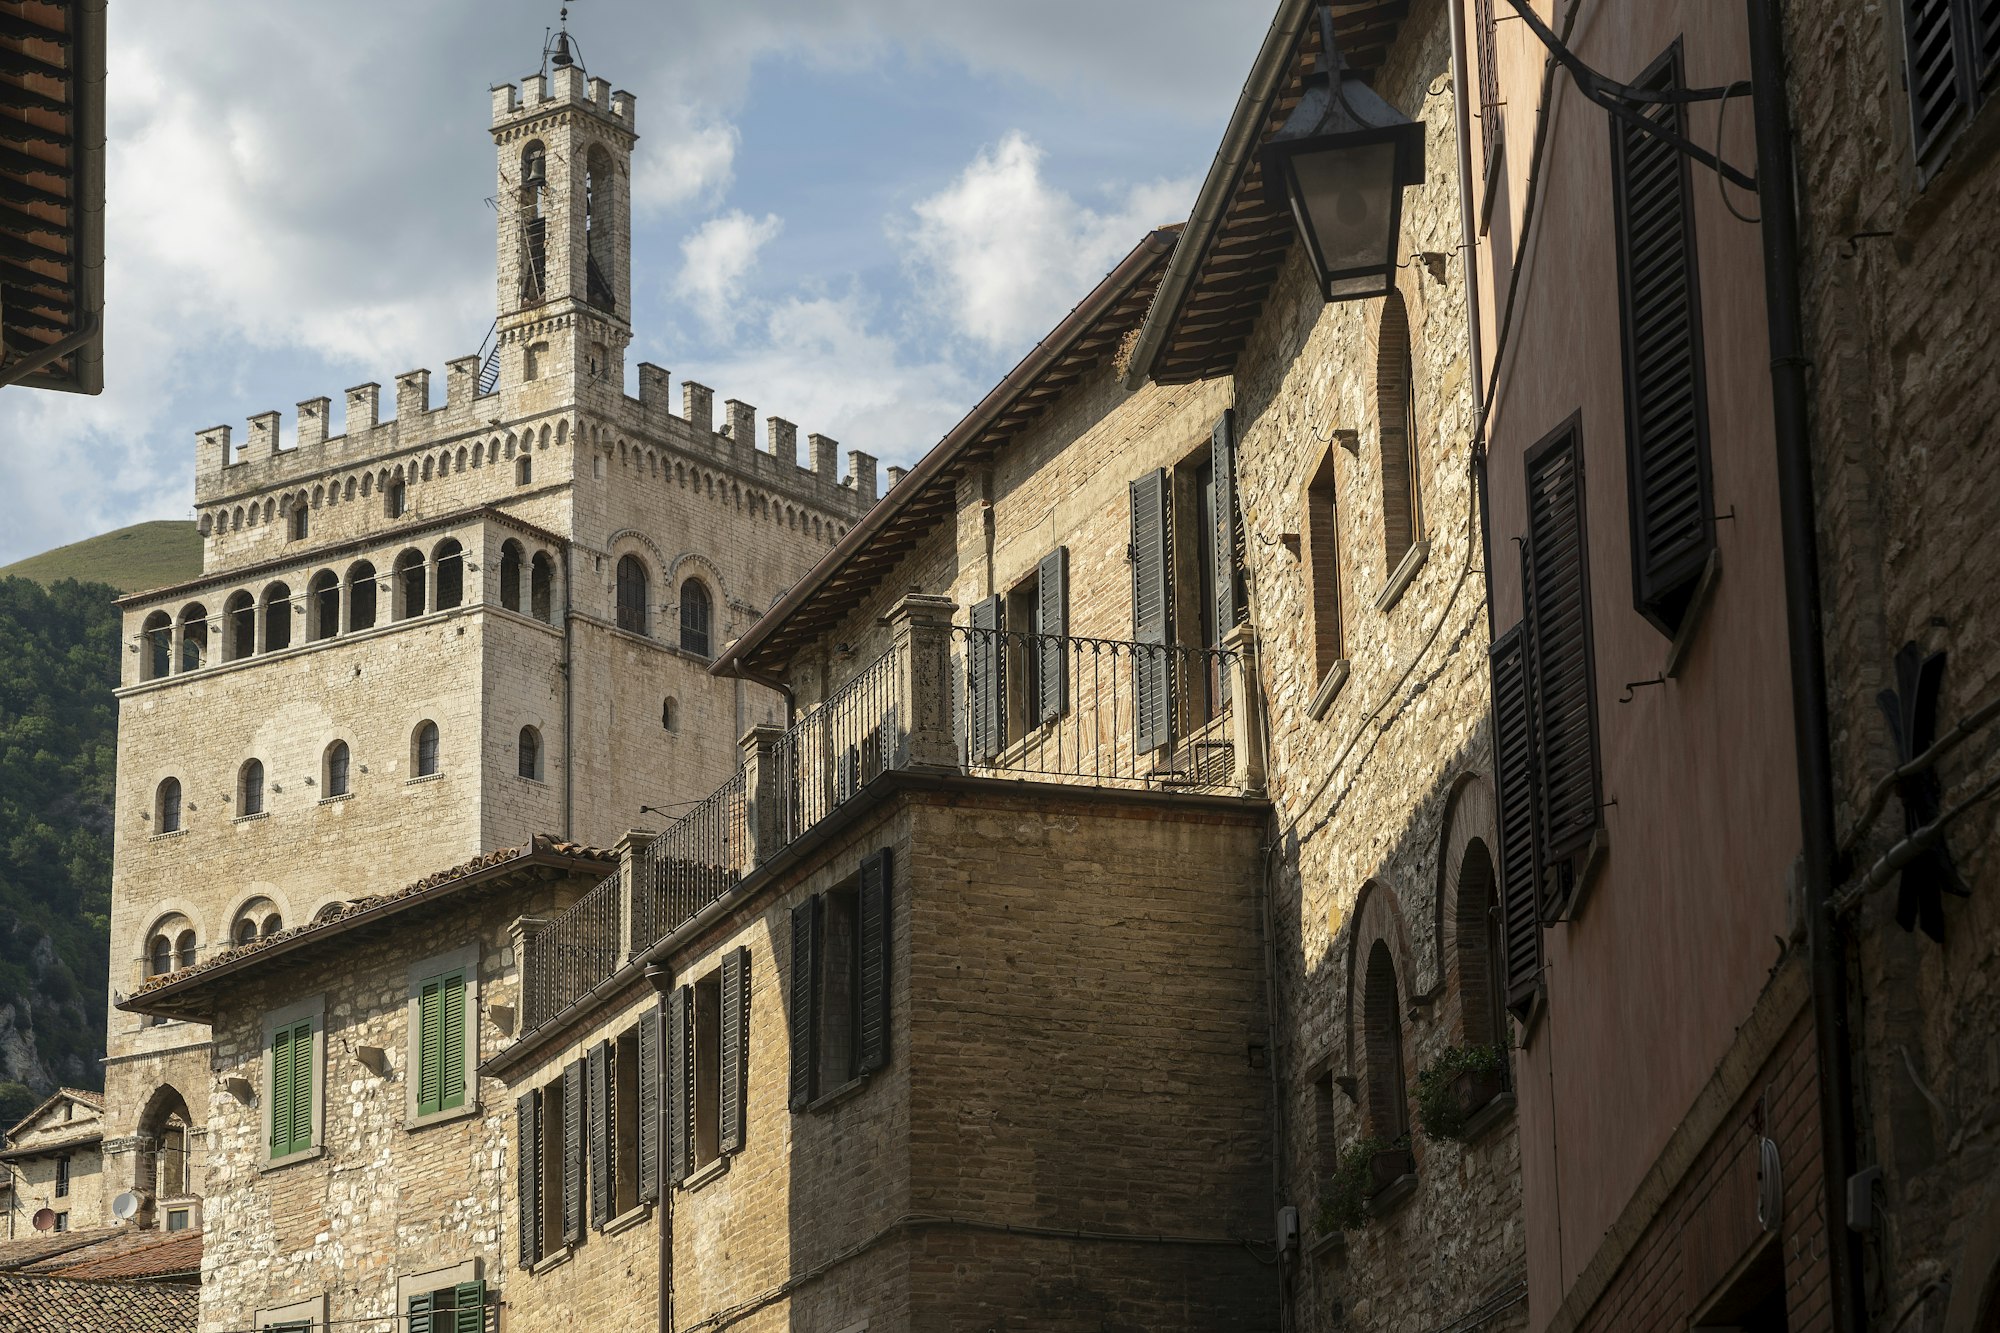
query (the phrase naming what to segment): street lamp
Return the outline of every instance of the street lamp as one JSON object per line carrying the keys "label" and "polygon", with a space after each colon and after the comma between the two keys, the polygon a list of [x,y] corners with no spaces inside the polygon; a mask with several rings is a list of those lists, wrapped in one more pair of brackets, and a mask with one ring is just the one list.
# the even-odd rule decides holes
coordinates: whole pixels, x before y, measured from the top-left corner
{"label": "street lamp", "polygon": [[1424,125],[1402,115],[1359,79],[1352,78],[1334,43],[1332,10],[1323,4],[1318,11],[1323,47],[1297,107],[1262,150],[1266,189],[1283,189],[1328,303],[1384,296],[1394,288],[1403,188],[1424,182]]}

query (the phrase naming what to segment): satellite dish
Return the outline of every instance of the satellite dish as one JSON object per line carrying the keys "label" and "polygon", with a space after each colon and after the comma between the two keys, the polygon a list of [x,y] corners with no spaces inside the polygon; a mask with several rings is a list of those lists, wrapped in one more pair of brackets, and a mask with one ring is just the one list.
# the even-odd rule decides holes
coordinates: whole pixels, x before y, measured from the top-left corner
{"label": "satellite dish", "polygon": [[46,1232],[53,1229],[56,1219],[56,1213],[52,1209],[45,1207],[38,1210],[32,1217],[32,1225],[36,1230]]}
{"label": "satellite dish", "polygon": [[125,1191],[116,1196],[111,1205],[114,1216],[122,1221],[130,1220],[138,1213],[140,1204],[139,1196],[135,1192]]}

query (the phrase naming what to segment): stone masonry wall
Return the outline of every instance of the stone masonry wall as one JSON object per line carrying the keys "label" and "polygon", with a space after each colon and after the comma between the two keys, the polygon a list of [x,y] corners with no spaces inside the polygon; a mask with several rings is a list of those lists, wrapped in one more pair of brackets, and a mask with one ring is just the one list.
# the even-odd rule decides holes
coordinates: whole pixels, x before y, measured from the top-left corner
{"label": "stone masonry wall", "polygon": [[[2000,691],[2000,549],[1990,536],[2000,515],[1990,478],[2000,438],[2000,339],[1991,305],[2000,273],[2000,113],[1993,85],[1926,180],[1914,161],[1900,10],[1843,0],[1788,0],[1784,6],[1800,187],[1804,303],[1838,833],[1859,876],[1905,832],[1898,801],[1857,837],[1857,819],[1874,786],[1898,762],[1875,696],[1896,686],[1892,658],[1905,642],[1948,654],[1937,716],[1940,733]],[[1869,1235],[1867,1297],[1873,1319],[1891,1321],[1919,1303],[1911,1328],[1970,1327],[1978,1300],[1993,1287],[2000,1209],[2000,868],[1991,851],[2000,828],[1989,803],[1953,824],[1947,843],[1972,896],[1945,900],[1943,945],[1896,925],[1894,881],[1848,919],[1863,1165],[1880,1164],[1878,1228]],[[1937,768],[1948,807],[1993,773],[2000,737],[1990,723]]]}

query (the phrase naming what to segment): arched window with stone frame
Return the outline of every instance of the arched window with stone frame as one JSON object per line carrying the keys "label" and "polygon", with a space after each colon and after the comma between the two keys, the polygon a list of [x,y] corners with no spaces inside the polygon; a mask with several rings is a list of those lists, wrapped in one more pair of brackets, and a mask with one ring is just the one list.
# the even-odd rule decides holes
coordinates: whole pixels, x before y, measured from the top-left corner
{"label": "arched window with stone frame", "polygon": [[308,586],[307,602],[308,616],[307,636],[310,641],[320,641],[334,637],[340,632],[340,607],[341,597],[339,576],[333,570],[321,570],[313,575]]}
{"label": "arched window with stone frame", "polygon": [[193,603],[182,608],[179,614],[179,670],[185,672],[202,668],[207,653],[208,637],[208,620],[205,604]]}
{"label": "arched window with stone frame", "polygon": [[544,623],[553,623],[554,560],[545,552],[537,552],[531,561],[530,613],[535,619]]}
{"label": "arched window with stone frame", "polygon": [[250,592],[240,590],[231,594],[226,601],[223,614],[223,655],[225,661],[234,661],[251,657],[256,651],[256,600]]}
{"label": "arched window with stone frame", "polygon": [[240,766],[237,784],[237,816],[241,818],[263,814],[265,809],[265,769],[260,759],[250,757]]}
{"label": "arched window with stone frame", "polygon": [[156,789],[155,808],[155,832],[161,834],[177,832],[182,828],[183,797],[182,786],[178,778],[170,776],[162,780]]}
{"label": "arched window with stone frame", "polygon": [[523,549],[520,543],[509,538],[502,546],[499,569],[499,593],[501,606],[505,609],[518,612],[522,609],[522,583]]}
{"label": "arched window with stone frame", "polygon": [[1364,1062],[1365,1118],[1368,1137],[1390,1145],[1409,1136],[1408,1087],[1405,1071],[1400,993],[1394,957],[1387,941],[1379,938],[1370,946],[1365,965],[1362,1024]]}
{"label": "arched window with stone frame", "polygon": [[464,601],[464,561],[462,544],[455,539],[447,537],[433,548],[431,560],[434,568],[435,594],[435,609],[442,610],[458,607]]}
{"label": "arched window with stone frame", "polygon": [[1402,295],[1392,291],[1385,299],[1377,337],[1376,393],[1386,572],[1392,576],[1424,533],[1414,368],[1410,322]]}
{"label": "arched window with stone frame", "polygon": [[426,607],[426,576],[424,556],[421,551],[412,548],[404,550],[395,558],[393,580],[394,618],[399,621],[424,615]]}
{"label": "arched window with stone frame", "polygon": [[682,651],[705,658],[711,656],[713,611],[711,594],[706,584],[697,578],[690,578],[683,583],[680,594],[680,646]]}
{"label": "arched window with stone frame", "polygon": [[642,635],[649,633],[649,574],[643,561],[636,555],[629,553],[620,557],[616,567],[616,622],[619,629]]}
{"label": "arched window with stone frame", "polygon": [[147,681],[165,678],[172,670],[174,630],[169,612],[160,609],[146,616],[141,632],[141,679]]}
{"label": "arched window with stone frame", "polygon": [[419,723],[413,734],[412,743],[412,774],[417,777],[435,776],[439,771],[439,730],[434,721],[426,720]]}
{"label": "arched window with stone frame", "polygon": [[269,653],[289,648],[291,640],[292,595],[288,585],[282,582],[274,582],[265,588],[263,595],[264,650]]}
{"label": "arched window with stone frame", "polygon": [[322,799],[331,799],[351,794],[351,753],[345,740],[334,740],[324,751],[322,770]]}
{"label": "arched window with stone frame", "polygon": [[348,595],[348,617],[350,630],[357,631],[373,628],[377,617],[377,598],[376,569],[370,561],[362,560],[351,564],[346,571]]}
{"label": "arched window with stone frame", "polygon": [[534,726],[523,726],[519,733],[517,751],[517,773],[522,778],[535,781],[542,781],[543,769],[542,740],[539,732]]}

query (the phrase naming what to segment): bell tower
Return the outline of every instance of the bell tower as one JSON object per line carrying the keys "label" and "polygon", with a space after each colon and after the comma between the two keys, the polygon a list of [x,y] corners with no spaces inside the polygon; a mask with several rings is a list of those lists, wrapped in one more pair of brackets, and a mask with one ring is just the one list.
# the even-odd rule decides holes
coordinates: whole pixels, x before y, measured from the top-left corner
{"label": "bell tower", "polygon": [[497,307],[502,389],[549,380],[585,392],[595,383],[623,392],[622,358],[630,337],[630,163],[636,141],[634,96],[586,73],[565,28],[550,42],[540,74],[494,88],[491,131],[497,148]]}

